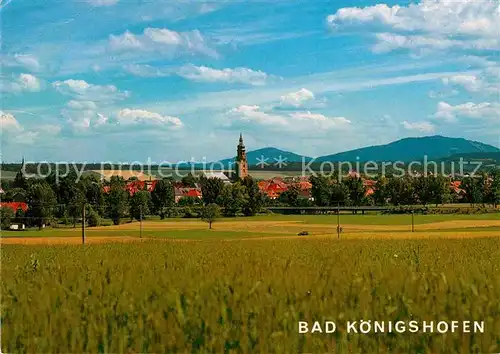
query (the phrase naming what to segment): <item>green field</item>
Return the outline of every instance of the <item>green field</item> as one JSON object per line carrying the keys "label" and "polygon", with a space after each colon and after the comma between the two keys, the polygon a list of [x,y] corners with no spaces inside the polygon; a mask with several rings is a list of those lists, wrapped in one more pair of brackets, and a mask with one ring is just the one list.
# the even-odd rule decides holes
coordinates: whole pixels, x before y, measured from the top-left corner
{"label": "green field", "polygon": [[[337,220],[337,215],[275,215],[249,217],[219,218],[214,224],[214,230],[207,230],[207,224],[197,219],[169,218],[162,220],[156,217],[146,219],[143,223],[142,230],[139,221],[128,222],[118,226],[106,226],[86,229],[86,234],[89,238],[96,237],[131,237],[156,238],[207,239],[233,239],[281,236],[293,236],[303,230],[308,230],[313,235],[336,234]],[[489,214],[465,214],[461,215],[449,214],[415,215],[413,219],[415,232],[419,233],[440,232],[493,232],[500,231],[500,212]],[[340,223],[347,237],[363,234],[386,233],[390,231],[410,231],[412,220],[411,215],[380,215],[376,214],[362,215],[354,215],[348,213],[340,215]],[[81,237],[81,225],[77,225],[74,229],[71,225],[39,230],[35,228],[20,232],[16,231],[2,231],[2,239],[31,237],[40,238],[52,238]],[[437,228],[428,226],[437,225]]]}
{"label": "green field", "polygon": [[[344,231],[339,239],[336,234],[336,216],[266,216],[224,219],[215,223],[212,231],[200,220],[185,219],[144,221],[141,240],[138,222],[88,229],[86,246],[80,244],[80,229],[67,228],[2,233],[1,301],[2,352],[11,353],[105,353],[140,352],[207,353],[494,353],[500,350],[500,220],[489,215],[430,215],[416,217],[417,229],[413,234],[408,228],[408,216],[342,215]],[[347,333],[347,321],[484,321],[485,333]],[[298,334],[298,321],[333,321],[338,325],[335,333]],[[304,228],[310,232],[310,236],[295,236]]]}

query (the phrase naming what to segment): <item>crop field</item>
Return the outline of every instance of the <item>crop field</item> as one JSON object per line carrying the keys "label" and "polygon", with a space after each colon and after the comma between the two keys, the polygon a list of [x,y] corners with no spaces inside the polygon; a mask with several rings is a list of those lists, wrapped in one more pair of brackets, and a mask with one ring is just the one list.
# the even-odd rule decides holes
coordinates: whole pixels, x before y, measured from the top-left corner
{"label": "crop field", "polygon": [[[86,229],[86,242],[93,243],[144,241],[151,239],[166,240],[213,240],[217,239],[230,240],[247,240],[284,238],[301,239],[305,237],[296,235],[303,230],[309,232],[307,239],[318,238],[337,239],[337,215],[270,215],[247,218],[223,218],[213,223],[213,229],[209,230],[207,224],[197,219],[166,219],[162,221],[158,219],[144,220],[141,225],[138,221],[129,222],[116,226],[103,226]],[[341,239],[377,239],[440,238],[495,237],[500,235],[500,213],[495,214],[433,215],[415,215],[414,220],[414,232],[412,232],[412,220],[410,215],[363,215],[341,214],[340,223],[342,228]],[[76,228],[66,227],[18,232],[14,231],[4,231],[0,240],[1,244],[81,244],[81,229],[78,225]]]}
{"label": "crop field", "polygon": [[[336,233],[336,216],[270,216],[224,219],[214,223],[212,231],[200,220],[150,220],[142,222],[142,234],[138,222],[88,229],[86,243],[82,247],[79,229],[66,228],[19,232],[2,232],[1,294],[2,352],[71,353],[91,352],[268,353],[500,353],[500,220],[494,215],[439,215],[415,216],[415,232],[411,232],[410,216],[341,215],[342,232],[339,239]],[[347,321],[484,321],[484,333],[422,333],[347,333]],[[334,333],[299,333],[298,321],[334,321],[338,326]],[[296,236],[299,231],[308,231],[309,236]]]}

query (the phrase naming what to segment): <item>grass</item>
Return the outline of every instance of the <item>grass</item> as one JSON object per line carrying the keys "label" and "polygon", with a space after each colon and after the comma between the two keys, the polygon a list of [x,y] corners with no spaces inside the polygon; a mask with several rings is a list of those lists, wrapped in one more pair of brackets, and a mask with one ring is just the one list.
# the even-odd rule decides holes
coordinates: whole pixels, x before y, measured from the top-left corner
{"label": "grass", "polygon": [[[380,225],[406,225],[411,224],[411,215],[407,214],[371,214],[363,215],[341,214],[340,218],[342,223],[347,224]],[[415,214],[414,219],[415,224],[422,224],[446,221],[459,220],[500,220],[500,213],[491,213],[489,214],[429,214],[425,215]],[[264,216],[257,216],[252,219],[259,220],[266,220],[297,221],[301,221],[305,223],[316,224],[328,224],[337,223],[337,215],[268,215]]]}
{"label": "grass", "polygon": [[[34,246],[2,245],[2,352],[54,352],[77,353],[83,352],[276,353],[491,353],[500,351],[500,237],[486,239],[436,240],[342,240],[309,239],[305,242],[289,239],[258,241],[165,242],[152,240],[141,243],[74,246]],[[470,320],[485,321],[485,333],[423,333],[347,334],[346,322],[362,319],[384,321],[435,321]],[[339,328],[335,334],[298,334],[298,321],[333,320]]]}
{"label": "grass", "polygon": [[[333,214],[317,215],[294,215],[270,214],[268,215],[260,215],[252,217],[244,217],[222,218],[217,222],[250,221],[293,221],[316,224],[326,224],[337,223],[337,216]],[[341,213],[341,223],[352,224],[381,225],[403,225],[411,223],[411,215],[407,214],[358,214],[354,215],[350,213]],[[485,213],[481,214],[429,214],[425,215],[417,214],[414,215],[414,220],[416,224],[421,224],[445,221],[460,220],[500,220],[500,213]],[[159,222],[184,222],[197,219],[175,218],[168,218],[161,220],[157,217],[152,217],[147,220]]]}
{"label": "grass", "polygon": [[[142,223],[142,238],[206,239],[233,239],[259,237],[273,237],[294,236],[301,231],[306,230],[313,236],[336,234],[337,215],[267,215],[248,218],[239,217],[233,218],[222,218],[214,222],[214,230],[208,230],[207,224],[197,219],[167,219],[163,221],[157,219],[147,220]],[[499,214],[483,214],[471,215],[414,215],[415,231],[420,233],[439,232],[450,234],[455,233],[474,233],[476,238],[482,231],[492,233],[500,230],[500,220],[495,217]],[[404,232],[411,231],[411,215],[363,215],[341,214],[340,221],[345,233],[352,237],[368,233],[385,238],[389,232]],[[46,238],[81,237],[81,228],[78,224],[76,228],[69,227],[37,229],[31,229],[24,231],[2,231],[2,239],[21,238]],[[139,238],[141,234],[139,221],[115,226],[106,226],[86,229],[86,237],[134,237]]]}

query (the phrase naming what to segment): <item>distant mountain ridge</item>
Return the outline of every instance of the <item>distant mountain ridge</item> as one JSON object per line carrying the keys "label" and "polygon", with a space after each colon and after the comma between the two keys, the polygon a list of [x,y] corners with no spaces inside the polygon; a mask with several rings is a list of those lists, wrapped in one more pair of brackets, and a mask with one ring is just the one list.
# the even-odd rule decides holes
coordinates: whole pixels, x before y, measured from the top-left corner
{"label": "distant mountain ridge", "polygon": [[357,157],[361,161],[401,161],[406,162],[416,160],[423,160],[425,155],[430,160],[441,159],[453,155],[468,153],[477,153],[500,152],[500,149],[490,145],[475,141],[468,140],[463,138],[452,138],[436,135],[436,136],[405,138],[388,144],[361,148],[353,150],[335,154],[319,157],[317,161],[329,161],[333,162],[344,161],[356,161]]}
{"label": "distant mountain ridge", "polygon": [[[475,154],[480,156],[481,154],[500,153],[500,149],[487,144],[462,138],[453,138],[436,135],[435,136],[404,138],[384,145],[371,146],[319,157],[313,160],[318,163],[327,161],[332,162],[353,161],[401,161],[405,162],[414,161],[422,161],[426,155],[428,160],[432,160],[445,159],[451,156],[455,157],[461,154]],[[255,166],[262,163],[262,158],[268,159],[264,161],[272,166],[280,157],[288,163],[295,163],[304,161],[309,162],[313,158],[271,147],[268,147],[246,152],[249,166]],[[219,161],[228,167],[236,158],[229,158]]]}

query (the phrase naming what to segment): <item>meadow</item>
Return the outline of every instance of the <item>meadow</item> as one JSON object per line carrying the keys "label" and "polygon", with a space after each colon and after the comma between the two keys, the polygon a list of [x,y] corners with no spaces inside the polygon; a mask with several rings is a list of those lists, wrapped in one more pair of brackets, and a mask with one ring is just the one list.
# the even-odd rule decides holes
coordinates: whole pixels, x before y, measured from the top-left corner
{"label": "meadow", "polygon": [[[212,231],[200,220],[143,221],[141,239],[138,222],[88,229],[86,245],[80,245],[80,229],[53,229],[2,233],[2,315],[2,352],[62,352],[67,353],[96,352],[259,353],[490,353],[500,352],[500,220],[493,215],[428,215],[415,217],[415,232],[411,232],[407,215],[341,215],[344,231],[338,239],[336,232],[336,216],[267,216],[227,219],[216,222]],[[347,333],[346,322],[359,320],[398,321],[485,321],[485,333]],[[327,321],[338,323],[336,333],[298,334],[298,321]],[[301,230],[308,230],[310,236],[296,236]]]}

